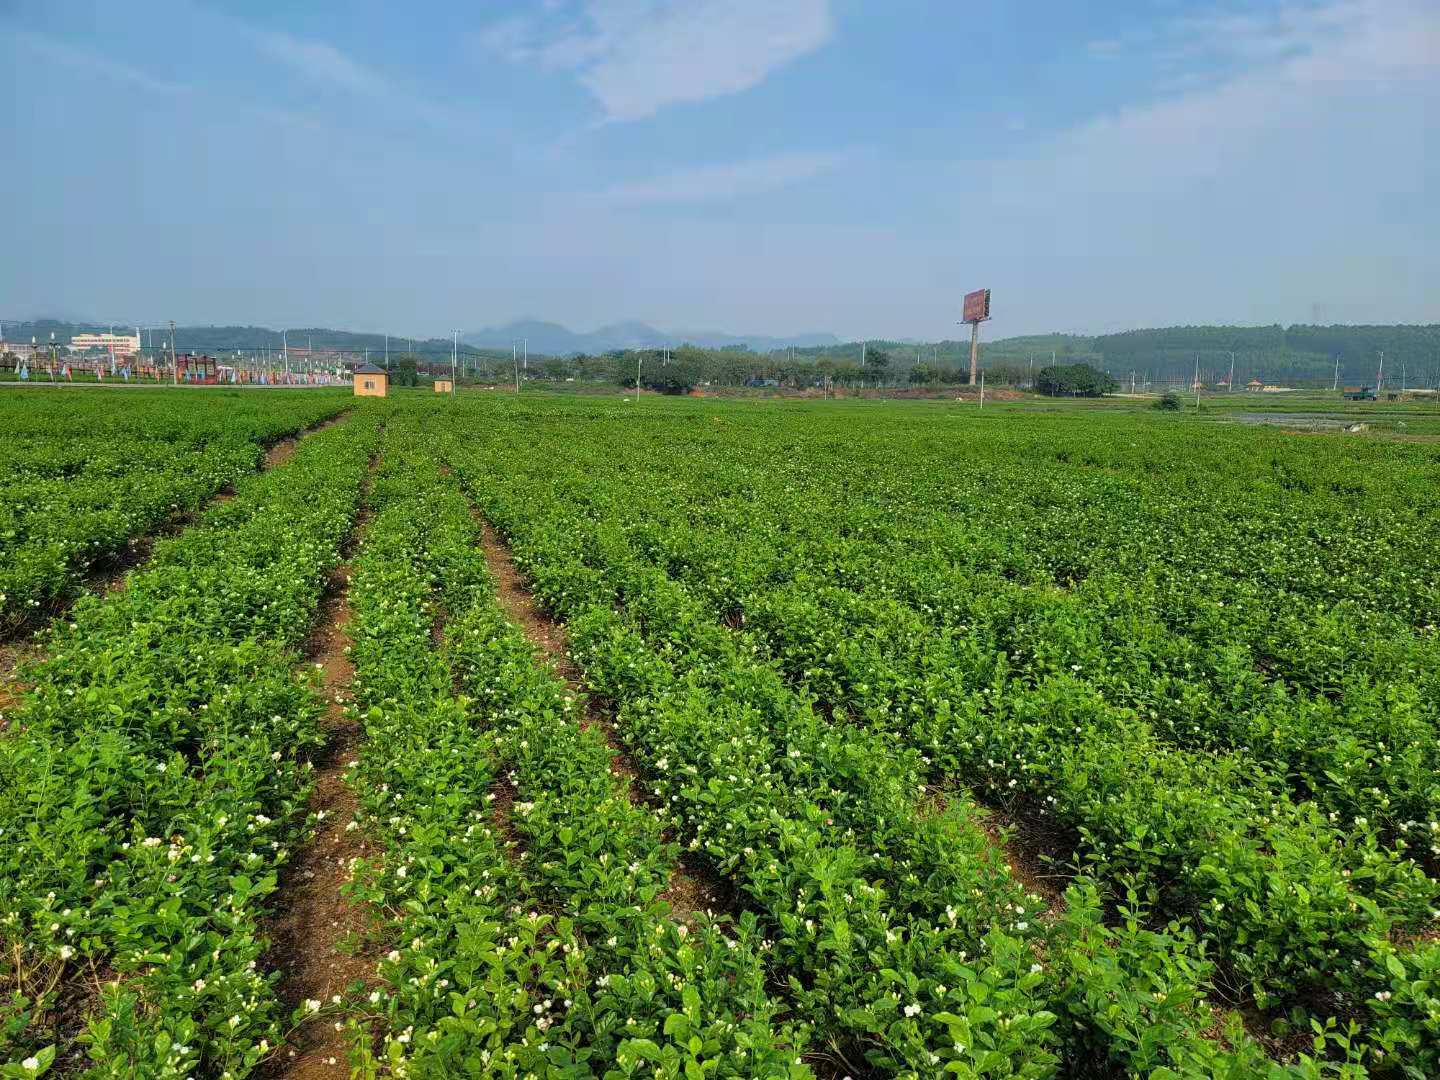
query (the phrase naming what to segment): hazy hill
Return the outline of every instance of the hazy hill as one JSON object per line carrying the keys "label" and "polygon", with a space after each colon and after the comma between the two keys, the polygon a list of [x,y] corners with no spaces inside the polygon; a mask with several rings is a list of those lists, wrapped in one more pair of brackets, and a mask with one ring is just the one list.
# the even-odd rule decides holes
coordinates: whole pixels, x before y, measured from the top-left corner
{"label": "hazy hill", "polygon": [[[1192,326],[1143,329],[1098,336],[1064,334],[1032,335],[981,341],[981,364],[988,369],[1006,368],[1020,376],[1056,360],[1061,363],[1087,362],[1128,383],[1132,373],[1138,381],[1189,383],[1198,367],[1202,381],[1213,384],[1229,377],[1233,352],[1236,386],[1256,379],[1271,384],[1330,386],[1337,379],[1343,385],[1375,385],[1383,351],[1385,386],[1440,387],[1440,325],[1351,325],[1297,326]],[[969,340],[922,343],[871,340],[866,347],[883,349],[890,357],[892,369],[906,371],[915,364],[969,368]],[[850,342],[834,347],[802,350],[807,360],[827,356],[859,363],[861,343]]]}
{"label": "hazy hill", "polygon": [[[361,354],[368,348],[373,359],[383,354],[387,343],[383,334],[359,333],[329,328],[289,328],[286,333],[266,327],[248,326],[176,326],[175,341],[177,350],[215,353],[233,350],[280,350],[286,335],[291,349],[313,346],[316,350],[338,351]],[[27,342],[33,337],[40,343],[49,342],[52,331],[58,343],[67,343],[74,334],[112,330],[118,333],[134,333],[134,324],[99,322],[72,322],[49,319],[23,320],[4,319],[4,340]],[[388,346],[392,357],[408,350],[428,358],[450,356],[452,345],[450,338],[410,338],[391,335]],[[141,326],[142,346],[161,348],[168,340],[169,330]]]}
{"label": "hazy hill", "polygon": [[1306,383],[1328,385],[1335,381],[1337,364],[1341,384],[1375,385],[1382,351],[1385,356],[1385,386],[1434,386],[1440,378],[1440,325],[1344,325],[1318,326],[1297,324],[1286,328],[1278,325],[1251,327],[1192,326],[1137,330],[1094,338],[1094,348],[1112,374],[1122,377],[1135,370],[1142,378],[1152,371],[1157,378],[1189,381],[1198,363],[1202,379],[1211,383],[1227,377],[1233,352],[1237,385],[1254,377],[1268,383]]}
{"label": "hazy hill", "polygon": [[[1189,382],[1198,363],[1203,381],[1212,383],[1228,377],[1233,351],[1236,385],[1256,378],[1268,383],[1329,386],[1335,379],[1337,361],[1342,385],[1374,385],[1384,351],[1386,386],[1440,386],[1440,325],[1295,325],[1289,326],[1188,326],[1142,329],[1097,336],[1055,333],[982,340],[982,365],[999,376],[1002,368],[1018,379],[1050,362],[1089,362],[1127,383],[1132,373],[1138,380]],[[512,345],[525,341],[531,357],[599,354],[618,349],[646,349],[689,344],[708,349],[748,349],[760,354],[794,351],[796,360],[859,362],[863,345],[823,333],[782,337],[703,331],[664,332],[639,321],[619,321],[582,334],[556,323],[527,319],[462,335],[463,351],[509,360]],[[275,329],[251,326],[181,326],[175,331],[178,349],[217,352],[235,349],[279,349],[283,335]],[[892,372],[903,373],[918,362],[939,368],[968,367],[969,338],[932,342],[869,340],[863,347],[888,353]],[[293,348],[313,341],[314,347],[380,356],[384,348],[384,336],[326,328],[292,328],[287,332]],[[74,333],[109,330],[111,323],[3,319],[4,338],[13,341],[68,341]],[[390,337],[391,356],[410,349],[429,360],[449,359],[451,344],[449,337],[414,339]],[[166,333],[155,329],[152,340],[159,347]],[[114,323],[117,332],[131,327]]]}
{"label": "hazy hill", "polygon": [[532,319],[522,319],[503,325],[469,332],[463,335],[463,341],[476,346],[506,349],[523,340],[532,354],[567,355],[576,353],[595,354],[618,349],[651,348],[689,344],[707,348],[747,347],[757,352],[766,352],[778,348],[837,345],[840,341],[834,334],[818,333],[781,337],[765,335],[736,335],[719,331],[693,330],[663,331],[640,321],[622,321],[606,325],[587,333],[575,332],[560,324]]}

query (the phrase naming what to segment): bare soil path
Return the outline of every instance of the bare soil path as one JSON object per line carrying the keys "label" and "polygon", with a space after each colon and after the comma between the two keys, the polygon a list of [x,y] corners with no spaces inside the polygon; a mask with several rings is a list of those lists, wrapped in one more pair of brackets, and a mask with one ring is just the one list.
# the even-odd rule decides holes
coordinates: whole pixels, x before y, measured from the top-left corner
{"label": "bare soil path", "polygon": [[[602,728],[612,751],[612,771],[630,784],[632,799],[643,801],[643,780],[619,739],[612,708],[584,693],[582,673],[570,657],[565,629],[538,607],[505,542],[478,510],[473,513],[481,529],[482,545],[500,605],[564,681],[568,689],[586,701],[586,725]],[[1023,828],[1006,836],[998,822],[986,813],[982,818],[982,827],[1024,889],[1042,897],[1048,906],[1047,917],[1057,918],[1067,908],[1062,893],[1068,878],[1048,868],[1039,857],[1037,843],[1029,842]],[[738,900],[729,884],[706,873],[705,868],[682,856],[683,866],[677,868],[664,895],[681,919],[687,919],[697,910],[727,910]]]}
{"label": "bare soil path", "polygon": [[1044,861],[1044,845],[1038,842],[1036,835],[1014,825],[1008,830],[992,815],[982,811],[981,827],[1004,860],[1012,876],[1029,893],[1040,896],[1045,902],[1046,910],[1041,918],[1052,921],[1060,918],[1068,908],[1063,891],[1070,881],[1070,875],[1050,868]]}
{"label": "bare soil path", "polygon": [[19,669],[38,660],[42,654],[39,646],[29,641],[13,641],[0,644],[0,734],[6,730],[9,723],[8,714],[17,705],[28,687],[20,680]]}
{"label": "bare soil path", "polygon": [[349,414],[348,409],[341,411],[329,418],[312,425],[294,435],[285,437],[268,448],[261,469],[268,469],[284,463],[294,454],[300,441],[306,437],[334,426],[346,420]]}
{"label": "bare soil path", "polygon": [[[620,739],[610,704],[587,693],[582,673],[571,657],[565,628],[540,608],[504,540],[478,510],[471,508],[480,531],[481,545],[501,609],[520,629],[573,695],[585,703],[583,726],[601,730],[611,751],[610,771],[626,784],[632,802],[646,802],[643,777]],[[661,894],[678,920],[689,923],[697,912],[733,912],[737,899],[732,886],[709,872],[707,868],[684,856],[673,870],[667,887]]]}
{"label": "bare soil path", "polygon": [[[305,655],[318,671],[325,698],[322,724],[328,735],[327,745],[315,758],[309,813],[318,819],[313,836],[298,851],[282,875],[269,928],[273,943],[266,959],[269,967],[282,973],[278,994],[288,1007],[320,1010],[305,1018],[270,1063],[265,1075],[288,1078],[348,1078],[348,1042],[340,1024],[336,997],[343,999],[351,985],[364,982],[374,973],[374,959],[366,953],[365,942],[374,920],[364,908],[342,895],[356,860],[370,855],[363,830],[350,828],[358,805],[355,792],[345,778],[361,736],[360,724],[346,713],[355,671],[346,649],[352,643],[346,629],[352,617],[347,599],[351,568],[348,561],[334,569]],[[347,560],[362,536],[368,516],[363,500],[346,553]]]}
{"label": "bare soil path", "polygon": [[[207,510],[216,505],[231,501],[235,496],[234,488],[227,486],[216,493],[199,508],[175,514],[151,532],[131,539],[124,550],[94,565],[82,583],[85,590],[102,595],[124,590],[130,571],[148,561],[157,540],[176,535],[199,520]],[[264,472],[283,464],[293,458],[302,439],[343,422],[348,413],[343,412],[281,439],[267,448],[258,471]]]}

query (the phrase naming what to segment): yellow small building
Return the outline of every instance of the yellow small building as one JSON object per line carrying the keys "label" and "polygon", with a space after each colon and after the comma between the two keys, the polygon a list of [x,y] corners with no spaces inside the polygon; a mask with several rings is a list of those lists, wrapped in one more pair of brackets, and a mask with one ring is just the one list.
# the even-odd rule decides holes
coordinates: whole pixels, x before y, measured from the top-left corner
{"label": "yellow small building", "polygon": [[450,393],[454,391],[453,383],[450,379],[442,378],[436,378],[434,382],[434,391],[437,393]]}
{"label": "yellow small building", "polygon": [[353,387],[355,396],[371,396],[384,397],[388,396],[388,374],[385,370],[370,364],[366,363],[355,368],[353,376]]}

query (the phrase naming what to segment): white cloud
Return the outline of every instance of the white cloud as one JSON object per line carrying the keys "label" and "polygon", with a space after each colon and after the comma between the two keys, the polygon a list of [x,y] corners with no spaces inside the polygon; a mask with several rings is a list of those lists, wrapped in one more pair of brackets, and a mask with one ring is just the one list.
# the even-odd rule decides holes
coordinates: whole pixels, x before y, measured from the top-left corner
{"label": "white cloud", "polygon": [[[1051,293],[1051,319],[1091,328],[1116,317],[1129,323],[1291,321],[1309,319],[1314,302],[1339,303],[1381,322],[1433,317],[1437,262],[1433,250],[1435,212],[1429,194],[1440,180],[1440,160],[1433,151],[1440,73],[1440,8],[1428,0],[1341,0],[1295,8],[1288,22],[1211,23],[1207,37],[1193,21],[1187,31],[1195,52],[1165,75],[1197,75],[1183,92],[1161,92],[1097,115],[1006,158],[957,162],[952,177],[957,195],[953,219],[941,208],[936,219],[966,230],[970,257],[1010,271],[993,284],[1026,299]],[[1127,40],[1126,47],[1173,59],[1179,33],[1174,26],[1143,43]],[[1021,268],[1007,262],[1015,251],[1045,253]],[[1266,41],[1267,27],[1284,26],[1283,41]]]}
{"label": "white cloud", "polygon": [[595,196],[599,201],[612,206],[698,203],[727,200],[776,190],[817,177],[838,168],[847,158],[846,154],[826,152],[788,152],[742,162],[716,164],[684,169],[650,179],[617,185]]}
{"label": "white cloud", "polygon": [[[1189,18],[1179,25],[1193,55],[1224,53],[1238,61],[1238,68],[1178,94],[1100,115],[1033,149],[1016,167],[995,190],[1027,201],[1037,196],[1059,205],[1066,194],[1143,195],[1157,200],[1192,182],[1238,189],[1263,187],[1278,170],[1296,182],[1320,183],[1346,198],[1341,179],[1354,179],[1356,153],[1365,144],[1388,138],[1423,154],[1424,134],[1402,129],[1400,115],[1412,115],[1417,101],[1434,100],[1440,78],[1440,8],[1417,0],[1338,0],[1327,4],[1286,5],[1266,15]],[[1363,128],[1348,127],[1357,112],[1370,117]],[[1375,175],[1376,192],[1384,187],[1386,175]],[[1262,162],[1271,168],[1269,174],[1253,171]]]}
{"label": "white cloud", "polygon": [[336,48],[324,42],[307,41],[282,32],[263,30],[251,30],[258,49],[266,55],[313,79],[351,92],[370,95],[384,94],[389,89],[383,79]]}
{"label": "white cloud", "polygon": [[31,51],[39,54],[54,62],[75,69],[87,71],[155,93],[170,94],[183,93],[188,89],[184,85],[155,77],[137,68],[44,35],[18,29],[9,31],[12,37]]}
{"label": "white cloud", "polygon": [[1085,47],[1089,53],[1098,57],[1111,57],[1121,52],[1125,46],[1124,42],[1116,37],[1089,41]]}
{"label": "white cloud", "polygon": [[643,119],[670,105],[706,100],[750,89],[784,66],[826,45],[835,31],[828,0],[579,0],[578,7],[557,3],[547,4],[544,15],[515,17],[491,25],[476,37],[482,47],[518,63],[535,62],[552,71],[569,71],[599,101],[609,119],[619,121]]}
{"label": "white cloud", "polygon": [[389,108],[395,113],[438,130],[461,130],[467,125],[463,113],[446,105],[429,100],[396,83],[327,42],[299,38],[283,32],[257,28],[241,20],[227,19],[227,23],[248,38],[258,52],[315,83],[338,90]]}
{"label": "white cloud", "polygon": [[1176,21],[1171,29],[1182,38],[1180,54],[1226,56],[1247,62],[1272,60],[1299,55],[1334,44],[1336,37],[1365,32],[1377,19],[1385,19],[1408,4],[1385,0],[1288,0],[1279,4],[1243,12],[1219,11],[1189,16]]}

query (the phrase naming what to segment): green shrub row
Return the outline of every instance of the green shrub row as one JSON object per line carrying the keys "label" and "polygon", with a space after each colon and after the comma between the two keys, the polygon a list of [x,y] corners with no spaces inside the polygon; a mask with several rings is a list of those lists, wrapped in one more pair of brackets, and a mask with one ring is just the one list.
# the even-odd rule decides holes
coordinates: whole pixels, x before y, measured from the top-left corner
{"label": "green shrub row", "polygon": [[[1385,1069],[1399,1060],[1386,1046],[1405,1044],[1422,1054],[1433,1035],[1429,990],[1406,987],[1402,995],[1414,1003],[1407,1017],[1385,996],[1393,975],[1377,961],[1394,935],[1426,926],[1436,918],[1437,886],[1412,859],[1382,847],[1372,832],[1338,829],[1310,804],[1291,802],[1279,778],[1234,755],[1174,750],[1129,712],[1106,704],[1091,686],[1067,671],[1034,686],[1023,680],[1007,681],[1003,662],[972,639],[914,640],[869,632],[873,623],[859,614],[863,598],[841,607],[842,615],[787,588],[747,598],[747,640],[776,650],[793,676],[826,692],[829,702],[851,709],[890,743],[924,755],[926,781],[962,776],[997,800],[1014,803],[1076,838],[1085,869],[1116,887],[1132,886],[1161,913],[1191,921],[1224,964],[1227,978],[1249,986],[1261,1005],[1310,1003],[1341,994],[1320,1017],[1365,1019],[1383,1013],[1389,1018],[1376,1028],[1370,1058]],[[590,568],[628,608],[636,606],[616,568],[633,561],[620,533],[601,531],[588,544]],[[688,621],[710,620],[707,634],[719,632],[713,609],[691,609]],[[724,671],[734,668],[729,660],[711,660]]]}
{"label": "green shrub row", "polygon": [[[964,503],[966,476],[905,471],[877,479],[874,467],[816,469],[811,445],[787,460],[736,439],[734,432],[648,448],[644,430],[616,423],[585,432],[583,463],[561,442],[546,439],[508,467],[516,480],[559,493],[586,561],[572,568],[574,591],[609,573],[611,550],[631,550],[704,600],[705,615],[759,631],[750,640],[779,659],[792,679],[877,732],[927,756],[926,780],[958,777],[1044,822],[1115,888],[1131,882],[1159,912],[1191,921],[1215,950],[1232,991],[1249,987],[1262,1004],[1304,1005],[1311,1014],[1359,1020],[1379,1051],[1400,1037],[1420,1048],[1435,1030],[1423,978],[1395,995],[1388,947],[1433,924],[1436,902],[1437,748],[1440,654],[1429,631],[1403,620],[1433,617],[1433,585],[1398,557],[1428,558],[1398,523],[1350,517],[1350,491],[1372,486],[1336,465],[1333,498],[1290,483],[1277,458],[1278,489],[1217,485],[1228,515],[1176,495],[1177,460],[1161,460],[1163,484],[1115,479],[1138,464],[1087,448],[1082,462]],[[1213,534],[1246,530],[1252,544],[1227,552],[1223,573],[1195,558]],[[1395,485],[1421,509],[1429,498],[1413,466]],[[1340,560],[1368,552],[1363,592]],[[992,453],[978,463],[988,482],[1012,464]],[[1393,959],[1408,970],[1425,970],[1427,952]],[[1408,1019],[1392,1019],[1401,995],[1412,1001]],[[1184,549],[1181,529],[1198,531],[1195,551]],[[941,506],[964,506],[965,515],[937,516]],[[793,438],[799,422],[772,423]],[[1417,509],[1393,507],[1402,522]]]}
{"label": "green shrub row", "polygon": [[[888,1074],[1050,1075],[1064,1058],[1072,1068],[1091,1057],[1138,1071],[1173,1069],[1184,1075],[1253,1075],[1262,1062],[1257,1048],[1238,1036],[1233,1052],[1202,1036],[1211,1016],[1198,995],[1210,968],[1183,933],[1152,933],[1135,920],[1114,931],[1100,925],[1094,890],[1073,890],[1070,911],[1052,930],[995,860],[969,810],[960,802],[930,817],[919,808],[918,757],[819,719],[734,639],[663,577],[628,557],[609,526],[573,515],[547,491],[515,491],[502,481],[512,463],[491,446],[459,465],[488,511],[505,528],[538,592],[552,609],[567,617],[591,684],[621,704],[621,727],[680,833],[722,872],[732,871],[776,938],[776,953],[803,1013]],[[589,545],[611,557],[601,565],[587,565],[579,551]],[[1111,976],[1105,990],[1090,998],[1100,970]]]}
{"label": "green shrub row", "polygon": [[111,394],[76,402],[70,393],[65,411],[52,410],[44,400],[24,402],[31,407],[22,413],[8,401],[0,412],[16,426],[7,430],[6,460],[0,466],[0,633],[8,633],[42,615],[48,607],[73,595],[87,570],[122,553],[129,542],[184,512],[195,510],[219,490],[253,471],[261,459],[262,446],[336,413],[343,403],[333,398],[287,398],[264,402],[269,408],[237,411],[229,401],[187,399],[188,424],[176,425],[173,397],[161,412],[147,395],[117,403]]}
{"label": "green shrub row", "polygon": [[[581,729],[579,705],[496,608],[468,505],[418,434],[396,428],[373,492],[377,508],[351,588],[357,703],[367,733],[356,772],[365,823],[386,850],[378,865],[360,870],[357,895],[398,915],[386,929],[397,945],[382,961],[369,1021],[357,1027],[359,1067],[414,1076],[535,1075],[800,1076],[809,1072],[796,1061],[795,1032],[772,1027],[775,1009],[766,996],[761,942],[750,918],[733,926],[703,917],[681,923],[659,896],[676,856],[653,814],[631,803],[601,738]],[[434,649],[431,629],[443,617],[447,629],[444,652]]]}
{"label": "green shrub row", "polygon": [[[282,1027],[270,975],[260,967],[264,907],[297,836],[308,784],[306,752],[318,745],[317,706],[306,678],[292,674],[330,571],[351,525],[376,425],[359,416],[350,423],[307,439],[287,465],[240,482],[235,499],[208,512],[195,526],[156,546],[152,562],[132,575],[127,589],[103,599],[86,596],[47,639],[49,658],[30,674],[35,684],[0,744],[0,934],[14,986],[39,985],[42,992],[14,994],[0,1005],[0,1059],[13,1063],[59,1050],[63,1060],[96,1076],[245,1075],[273,1048]],[[79,1029],[79,1047],[62,1041]]]}

